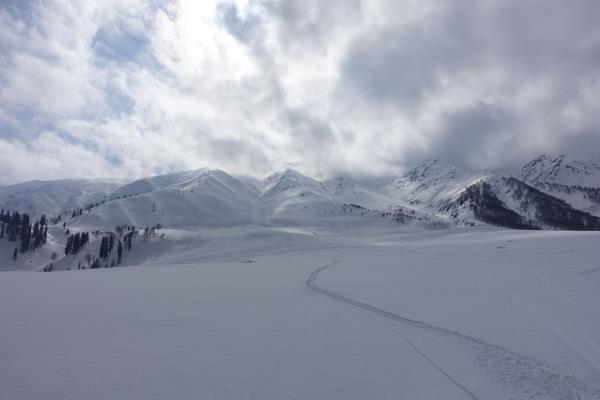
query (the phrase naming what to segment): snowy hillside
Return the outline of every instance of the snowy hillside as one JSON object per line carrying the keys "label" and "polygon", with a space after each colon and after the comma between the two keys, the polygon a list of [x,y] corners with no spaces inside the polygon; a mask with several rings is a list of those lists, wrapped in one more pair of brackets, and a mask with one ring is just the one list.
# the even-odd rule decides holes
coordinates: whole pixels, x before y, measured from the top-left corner
{"label": "snowy hillside", "polygon": [[565,201],[547,194],[513,177],[492,177],[473,185],[469,186],[456,200],[449,203],[446,210],[451,212],[451,216],[457,221],[461,220],[467,222],[471,218],[494,225],[517,229],[554,229],[577,230],[600,230],[600,218],[583,211],[574,208]]}
{"label": "snowy hillside", "polygon": [[[579,169],[557,160],[550,172],[538,164],[544,157],[529,163],[522,169],[519,178],[503,172],[486,171],[482,172],[469,172],[435,160],[426,162],[409,171],[393,181],[387,188],[391,196],[422,211],[429,210],[460,225],[470,225],[484,223],[519,229],[559,229],[592,230],[600,229],[600,219],[593,214],[596,209],[592,203],[597,198],[600,204],[600,192],[587,188],[579,190],[577,186],[541,183],[540,179],[560,178],[560,182],[580,182],[581,175],[585,175],[589,181],[593,175],[593,166],[583,169],[584,163],[574,163]],[[577,193],[582,197],[583,190],[587,203],[577,200]],[[534,177],[539,178],[533,182],[525,179]],[[559,168],[563,163],[565,171]]]}
{"label": "snowy hillside", "polygon": [[442,162],[435,160],[431,160],[423,163],[407,172],[393,181],[386,189],[395,200],[399,203],[406,203],[417,206],[438,210],[452,200],[457,198],[467,187],[480,181],[486,178],[484,174],[469,172]]}
{"label": "snowy hillside", "polygon": [[364,186],[354,180],[350,177],[339,177],[323,182],[330,193],[341,202],[351,204],[357,204],[367,208],[378,209],[383,209],[398,203],[393,198],[379,188],[374,185]]}
{"label": "snowy hillside", "polygon": [[563,155],[554,157],[546,155],[540,155],[522,167],[519,173],[518,177],[537,186],[545,184],[549,185],[556,184],[570,186],[578,186],[600,188],[600,163],[573,160]]}
{"label": "snowy hillside", "polygon": [[435,160],[425,162],[400,175],[387,184],[359,182],[345,175],[321,182],[291,169],[270,175],[264,180],[248,177],[236,177],[219,170],[203,169],[150,177],[123,184],[114,180],[33,182],[0,188],[0,205],[9,210],[17,210],[35,215],[43,211],[51,216],[66,210],[85,208],[84,214],[69,220],[68,224],[78,229],[110,229],[123,224],[145,227],[159,225],[172,229],[217,228],[247,225],[314,228],[318,230],[348,230],[355,226],[391,226],[399,224],[423,227],[490,224],[515,228],[570,229],[594,229],[600,221],[600,187],[580,186],[598,184],[600,168],[595,164],[567,160],[564,156],[554,158],[542,156],[528,163],[514,175],[488,171],[469,171]]}
{"label": "snowy hillside", "polygon": [[[77,215],[46,223],[48,237],[40,247],[22,248],[20,239],[30,231],[24,216],[16,223],[15,213],[4,214],[0,244],[0,322],[0,355],[0,399],[198,399],[362,399],[366,398],[532,400],[596,400],[600,398],[600,364],[598,311],[600,267],[596,261],[599,232],[543,232],[536,229],[600,229],[600,220],[516,177],[490,173],[472,173],[438,162],[428,162],[383,185],[364,185],[345,176],[320,182],[290,169],[261,180],[231,176],[223,171],[207,169],[147,178],[121,186]],[[518,232],[489,225],[526,229]],[[27,270],[53,273],[22,273]]]}
{"label": "snowy hillside", "polygon": [[69,211],[102,201],[127,181],[110,179],[76,180],[65,179],[52,181],[33,181],[7,186],[0,186],[0,206],[6,210],[17,210],[21,212],[26,212],[33,216],[44,214],[55,216],[64,211]]}
{"label": "snowy hillside", "polygon": [[542,155],[523,166],[518,174],[519,178],[544,192],[567,202],[577,208],[600,217],[600,163],[572,160],[563,155],[553,157]]}
{"label": "snowy hillside", "polygon": [[600,396],[600,324],[598,318],[600,271],[597,261],[598,233],[499,231],[465,228],[439,232],[354,238],[279,232],[218,236],[206,244],[198,240],[183,252],[176,247],[138,267],[46,273],[3,272],[0,281],[0,355],[0,399],[145,399],[281,399],[350,400],[369,399],[454,400],[475,399],[498,400],[597,400]]}
{"label": "snowy hillside", "polygon": [[96,226],[106,229],[122,224],[134,225],[140,227],[159,225],[172,228],[180,228],[197,226],[222,227],[252,223],[257,192],[222,171],[216,170],[200,170],[186,173],[160,176],[134,182],[118,190],[111,196],[111,200],[74,219],[73,226]]}

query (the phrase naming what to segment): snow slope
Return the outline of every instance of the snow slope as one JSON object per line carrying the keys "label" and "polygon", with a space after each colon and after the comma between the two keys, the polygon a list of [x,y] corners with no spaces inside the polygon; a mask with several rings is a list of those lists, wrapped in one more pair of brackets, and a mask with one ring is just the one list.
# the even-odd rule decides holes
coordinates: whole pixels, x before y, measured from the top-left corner
{"label": "snow slope", "polygon": [[[390,194],[400,203],[407,203],[424,213],[428,211],[440,217],[446,217],[456,225],[469,225],[487,223],[513,228],[595,230],[600,228],[600,219],[594,215],[600,205],[600,189],[584,188],[553,183],[549,184],[526,180],[533,176],[540,177],[560,177],[562,182],[578,182],[577,177],[581,174],[592,176],[591,169],[580,169],[571,174],[575,167],[554,168],[552,173],[542,168],[534,174],[534,166],[539,165],[535,160],[525,166],[522,173],[517,177],[502,171],[485,171],[481,173],[469,172],[435,160],[421,164],[393,181],[387,188]],[[578,201],[583,197],[587,198],[588,202]],[[560,166],[562,161],[557,161],[555,166]],[[575,165],[584,166],[583,162]]]}
{"label": "snow slope", "polygon": [[[257,193],[223,171],[215,170],[201,170],[189,173],[156,177],[149,180],[137,181],[120,189],[114,196],[129,196],[109,201],[74,219],[71,224],[82,229],[86,227],[97,227],[101,229],[112,229],[116,226],[124,224],[146,227],[158,224],[171,228],[183,228],[195,226],[222,227],[245,224],[252,221]],[[143,188],[150,188],[144,185],[149,182],[153,186],[147,192],[137,192]]]}
{"label": "snow slope", "polygon": [[563,155],[556,156],[540,155],[522,167],[519,173],[519,177],[526,182],[530,182],[536,185],[551,184],[557,184],[571,186],[600,187],[600,163],[575,160]]}
{"label": "snow slope", "polygon": [[[80,216],[69,220],[68,225],[78,230],[112,229],[116,226],[125,224],[143,227],[159,224],[170,229],[194,229],[202,227],[218,228],[249,225],[310,228],[321,229],[348,229],[352,226],[389,224],[397,212],[393,199],[383,194],[360,186],[346,178],[343,187],[332,187],[291,170],[271,175],[263,181],[234,177],[222,171],[205,169],[196,171],[162,176],[136,181],[121,188],[111,195],[110,199]],[[434,216],[424,216],[412,209],[414,223],[436,220]],[[387,211],[390,215],[382,216],[382,211]],[[332,182],[342,183],[339,179]]]}
{"label": "snow slope", "polygon": [[573,160],[563,155],[555,157],[541,155],[523,166],[518,174],[519,178],[544,192],[567,202],[576,208],[600,217],[600,164],[598,163]]}
{"label": "snow slope", "polygon": [[360,184],[349,177],[339,177],[323,182],[330,193],[341,202],[349,204],[356,204],[367,208],[380,210],[398,204],[395,200],[381,189],[373,185],[369,187]]}
{"label": "snow slope", "polygon": [[71,211],[101,201],[126,182],[122,180],[107,179],[75,180],[66,179],[51,181],[33,181],[7,186],[0,186],[0,206],[6,210],[16,210],[27,213],[37,218],[42,214],[54,216],[66,210]]}
{"label": "snow slope", "polygon": [[[63,210],[67,207],[96,205],[82,216],[68,222],[77,229],[106,230],[125,224],[143,227],[158,224],[171,229],[218,228],[249,225],[291,227],[319,230],[348,230],[355,226],[383,226],[391,223],[416,225],[421,228],[455,225],[477,225],[489,223],[515,228],[530,227],[556,229],[596,229],[600,224],[600,187],[578,186],[597,184],[600,170],[596,164],[571,161],[562,156],[555,158],[543,156],[530,162],[514,175],[496,171],[471,172],[435,160],[425,162],[383,185],[379,183],[361,184],[348,177],[339,177],[321,182],[290,169],[271,175],[264,180],[232,176],[223,171],[206,169],[149,177],[114,188],[115,182],[83,181],[67,181],[27,183],[20,190],[0,188],[0,200],[4,199],[4,207],[32,213],[36,210]],[[477,196],[476,192],[486,183],[486,196]],[[553,221],[551,215],[559,210],[559,221]]]}
{"label": "snow slope", "polygon": [[434,210],[438,210],[443,207],[449,202],[456,199],[467,187],[485,179],[487,175],[478,173],[472,173],[436,160],[424,162],[396,179],[386,189],[395,200],[400,203],[407,203],[415,206],[419,206]]}
{"label": "snow slope", "polygon": [[[366,399],[526,399],[583,400],[600,398],[600,322],[598,318],[600,267],[595,263],[599,233],[499,231],[478,228],[402,234],[381,231],[362,236],[329,236],[273,231],[262,238],[232,230],[228,239],[213,245],[211,262],[201,262],[207,250],[202,246],[171,254],[138,267],[49,273],[3,272],[0,281],[0,355],[0,398],[17,400],[39,398],[51,400],[124,398],[129,399]],[[265,243],[257,254],[252,243]]]}

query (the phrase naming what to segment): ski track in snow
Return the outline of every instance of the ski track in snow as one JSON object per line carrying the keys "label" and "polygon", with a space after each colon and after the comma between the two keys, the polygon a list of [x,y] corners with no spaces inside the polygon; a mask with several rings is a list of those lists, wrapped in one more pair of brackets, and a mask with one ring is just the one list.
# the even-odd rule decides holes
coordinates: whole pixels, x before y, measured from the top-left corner
{"label": "ski track in snow", "polygon": [[[391,320],[405,324],[458,342],[474,352],[477,360],[493,377],[513,390],[513,399],[591,400],[600,399],[600,388],[590,388],[573,376],[565,375],[556,367],[528,356],[514,352],[503,347],[462,333],[417,320],[401,316],[363,302],[343,296],[335,292],[316,286],[316,279],[321,272],[339,263],[336,261],[312,271],[305,283],[312,290],[326,296],[368,311]],[[417,346],[401,333],[396,331],[398,335],[430,364],[463,392],[468,398],[478,400],[479,398],[430,358]]]}
{"label": "ski track in snow", "polygon": [[600,272],[600,267],[596,267],[598,268],[593,268],[585,270],[579,273],[580,276],[588,276],[598,272]]}

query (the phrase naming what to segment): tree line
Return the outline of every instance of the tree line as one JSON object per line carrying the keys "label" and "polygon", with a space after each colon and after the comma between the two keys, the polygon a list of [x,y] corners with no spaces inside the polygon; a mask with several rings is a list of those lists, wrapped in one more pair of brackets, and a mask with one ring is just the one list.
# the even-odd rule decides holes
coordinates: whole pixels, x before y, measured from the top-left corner
{"label": "tree line", "polygon": [[0,212],[0,239],[7,237],[9,241],[14,242],[20,241],[20,244],[14,249],[13,256],[13,260],[17,258],[19,249],[22,254],[30,250],[34,251],[44,245],[47,241],[48,227],[46,215],[42,215],[39,219],[32,223],[30,216],[26,213],[21,214],[17,210],[11,213],[2,209]]}

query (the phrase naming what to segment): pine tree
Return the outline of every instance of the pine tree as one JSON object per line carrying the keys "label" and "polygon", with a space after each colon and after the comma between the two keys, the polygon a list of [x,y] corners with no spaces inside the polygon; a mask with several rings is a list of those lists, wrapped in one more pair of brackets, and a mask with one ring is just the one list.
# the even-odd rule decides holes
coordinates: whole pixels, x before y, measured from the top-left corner
{"label": "pine tree", "polygon": [[17,236],[19,231],[19,226],[21,222],[21,218],[19,213],[15,211],[12,216],[11,218],[10,216],[8,230],[9,241],[15,242],[17,240]]}
{"label": "pine tree", "polygon": [[73,235],[72,248],[72,253],[76,255],[79,250],[80,246],[80,234],[79,232]]}
{"label": "pine tree", "polygon": [[33,231],[32,235],[33,239],[33,246],[32,246],[34,250],[38,247],[40,246],[40,236],[39,223],[37,222],[36,221],[33,227]]}
{"label": "pine tree", "polygon": [[65,252],[65,255],[68,255],[71,251],[72,247],[73,237],[71,236],[70,235],[67,239],[67,241],[64,252]]}
{"label": "pine tree", "polygon": [[99,255],[100,258],[105,260],[108,258],[109,254],[109,241],[107,237],[103,236],[101,240],[100,250]]}
{"label": "pine tree", "polygon": [[21,246],[21,252],[24,253],[29,250],[30,246],[31,234],[31,226],[29,222],[29,218],[28,214],[23,214],[22,224],[20,232]]}
{"label": "pine tree", "polygon": [[2,219],[1,217],[0,219],[0,239],[3,239],[4,237],[5,228],[5,224]]}
{"label": "pine tree", "polygon": [[120,264],[121,262],[123,250],[123,248],[121,240],[119,240],[118,243],[117,249],[118,259],[117,263]]}
{"label": "pine tree", "polygon": [[13,260],[17,260],[18,253],[18,249],[16,248],[15,247],[13,254]]}

